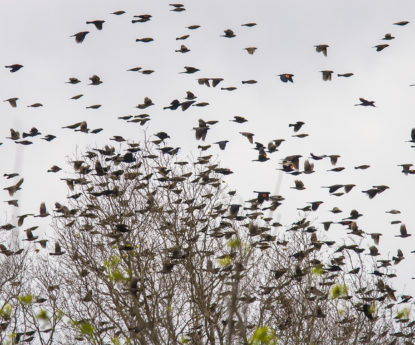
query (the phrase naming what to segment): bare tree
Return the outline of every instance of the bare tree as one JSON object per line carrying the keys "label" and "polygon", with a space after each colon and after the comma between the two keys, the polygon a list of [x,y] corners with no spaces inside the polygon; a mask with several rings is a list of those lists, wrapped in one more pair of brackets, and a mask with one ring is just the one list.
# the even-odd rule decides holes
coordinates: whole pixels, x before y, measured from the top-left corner
{"label": "bare tree", "polygon": [[[341,246],[329,240],[305,218],[286,228],[264,216],[265,209],[275,209],[283,198],[260,193],[245,206],[233,204],[234,192],[227,190],[222,177],[232,171],[220,167],[208,156],[189,161],[179,161],[177,149],[166,146],[162,140],[155,145],[146,141],[141,145],[130,143],[122,153],[108,146],[86,152],[84,156],[73,160],[74,175],[64,179],[70,190],[67,203],[56,203],[54,222],[56,241],[49,264],[60,283],[56,301],[65,321],[60,329],[66,342],[81,341],[92,344],[229,344],[273,344],[277,341],[284,344],[365,344],[404,343],[413,336],[408,310],[400,306],[389,281],[393,276],[387,264],[380,271],[376,261],[367,256],[359,244],[347,239]],[[348,227],[357,232],[357,223],[349,222]]]}

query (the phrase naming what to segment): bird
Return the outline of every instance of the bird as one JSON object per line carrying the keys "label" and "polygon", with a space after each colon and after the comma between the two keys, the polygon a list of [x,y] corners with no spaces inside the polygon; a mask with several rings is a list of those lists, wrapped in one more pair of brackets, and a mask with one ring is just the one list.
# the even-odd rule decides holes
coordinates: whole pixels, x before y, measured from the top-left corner
{"label": "bird", "polygon": [[411,140],[407,142],[415,143],[415,128],[412,128],[411,131]]}
{"label": "bird", "polygon": [[221,37],[232,38],[236,36],[233,31],[234,30],[229,29],[225,29],[227,30],[224,30],[225,35],[221,35]]}
{"label": "bird", "polygon": [[145,96],[143,104],[140,104],[135,107],[139,109],[144,109],[150,106],[154,105],[154,104],[150,98],[146,97]]}
{"label": "bird", "polygon": [[388,44],[380,44],[375,46],[372,48],[376,48],[376,51],[379,52],[388,47],[390,45]]}
{"label": "bird", "polygon": [[74,77],[71,77],[68,79],[70,80],[65,83],[76,84],[81,82],[78,78]]}
{"label": "bird", "polygon": [[116,15],[118,16],[123,14],[126,13],[124,10],[120,10],[110,13]]}
{"label": "bird", "polygon": [[51,172],[55,173],[61,171],[59,170],[63,170],[61,168],[55,165],[53,165],[49,170],[48,168],[47,172]]}
{"label": "bird", "polygon": [[38,102],[35,103],[34,103],[30,105],[26,106],[29,107],[36,108],[41,107],[44,105]]}
{"label": "bird", "polygon": [[59,243],[57,242],[55,242],[54,252],[49,253],[49,255],[54,256],[59,256],[65,254],[65,252],[63,252]]}
{"label": "bird", "polygon": [[369,249],[369,253],[368,255],[372,256],[376,256],[380,255],[380,254],[377,247],[375,246],[370,246]]}
{"label": "bird", "polygon": [[106,22],[103,20],[94,20],[92,21],[86,21],[86,24],[93,24],[96,28],[98,30],[102,30],[103,26],[103,24]]}
{"label": "bird", "polygon": [[46,206],[44,202],[42,202],[39,209],[39,215],[35,215],[35,217],[43,217],[41,218],[49,216],[49,213],[47,211]]}
{"label": "bird", "polygon": [[382,39],[383,40],[392,40],[396,38],[389,33],[386,33]]}
{"label": "bird", "polygon": [[407,231],[405,224],[401,224],[400,227],[400,235],[395,235],[395,237],[399,237],[404,238],[412,236],[410,235],[412,234],[408,234]]}
{"label": "bird", "polygon": [[176,40],[184,40],[190,37],[190,35],[186,34],[188,35],[184,35],[177,37],[176,36]]}
{"label": "bird", "polygon": [[176,52],[185,53],[190,52],[190,48],[189,50],[185,45],[182,44],[180,48],[180,49],[174,51]]}
{"label": "bird", "polygon": [[219,83],[223,81],[223,78],[212,78],[210,79],[212,82],[212,87],[216,87]]}
{"label": "bird", "polygon": [[99,76],[95,75],[94,75],[89,78],[89,79],[91,82],[91,83],[87,85],[99,85],[103,83],[100,78]]}
{"label": "bird", "polygon": [[76,100],[84,96],[82,95],[84,94],[80,94],[76,95],[70,98],[71,99]]}
{"label": "bird", "polygon": [[87,34],[89,34],[89,31],[81,31],[83,32],[79,32],[69,37],[75,37],[75,41],[78,43],[82,43],[84,40]]}
{"label": "bird", "polygon": [[257,49],[256,47],[248,47],[243,49],[245,50],[249,53],[247,54],[253,55]]}
{"label": "bird", "polygon": [[192,74],[197,72],[200,71],[199,69],[194,67],[188,66],[184,66],[185,71],[181,72],[178,73],[181,73]]}
{"label": "bird", "polygon": [[193,25],[186,27],[186,28],[190,30],[195,30],[201,27],[199,26],[201,25]]}
{"label": "bird", "polygon": [[338,77],[350,77],[354,75],[354,73],[352,73],[348,72],[350,73],[337,74]]}
{"label": "bird", "polygon": [[86,106],[86,109],[97,109],[101,107],[101,105],[99,104],[94,104],[96,105]]}
{"label": "bird", "polygon": [[13,64],[11,65],[7,65],[4,67],[10,69],[10,72],[13,73],[18,71],[25,66],[22,65],[20,64]]}
{"label": "bird", "polygon": [[323,73],[322,74],[323,81],[331,81],[332,79],[332,75],[333,71],[329,70],[324,70],[319,72]]}
{"label": "bird", "polygon": [[250,27],[256,26],[257,24],[258,23],[251,22],[249,23],[241,24],[241,26]]}
{"label": "bird", "polygon": [[240,132],[240,134],[246,137],[251,144],[253,144],[253,140],[254,134],[249,132]]}
{"label": "bird", "polygon": [[18,190],[21,190],[21,188],[20,188],[24,181],[24,178],[21,178],[16,184],[5,188],[3,188],[3,190],[7,190],[9,194],[9,196],[13,196]]}
{"label": "bird", "polygon": [[296,123],[290,124],[289,123],[289,127],[293,127],[294,132],[298,132],[302,127],[305,123],[301,121],[297,121]]}
{"label": "bird", "polygon": [[226,146],[226,144],[230,141],[226,140],[221,141],[215,142],[215,144],[218,144],[221,150],[225,150]]}
{"label": "bird", "polygon": [[323,53],[324,56],[327,56],[327,48],[330,46],[326,44],[320,44],[318,45],[313,46],[316,48],[316,52],[320,52]]}
{"label": "bird", "polygon": [[137,42],[139,42],[148,43],[154,41],[154,39],[150,37],[145,37],[143,38],[134,40]]}
{"label": "bird", "polygon": [[374,103],[376,102],[374,101],[369,101],[363,98],[359,98],[359,99],[361,103],[357,104],[354,105],[357,106],[369,106],[376,107]]}
{"label": "bird", "polygon": [[300,180],[296,180],[294,181],[295,183],[295,187],[290,187],[293,189],[302,190],[306,189],[303,182]]}
{"label": "bird", "polygon": [[17,100],[20,98],[14,97],[12,98],[10,98],[3,101],[4,102],[9,102],[10,105],[15,108],[17,107]]}
{"label": "bird", "polygon": [[405,20],[404,21],[400,21],[395,23],[393,23],[393,25],[404,26],[408,24],[410,22]]}
{"label": "bird", "polygon": [[244,123],[248,121],[247,119],[241,116],[234,116],[234,118],[235,119],[231,120],[230,121],[238,123]]}
{"label": "bird", "polygon": [[293,79],[294,74],[293,76],[293,74],[285,73],[284,74],[280,74],[277,76],[279,76],[281,81],[287,83],[289,80],[292,84],[294,82]]}
{"label": "bird", "polygon": [[22,240],[25,241],[34,241],[39,238],[37,237],[39,236],[34,236],[31,230],[30,229],[26,229],[28,230],[25,230],[26,234],[26,239]]}

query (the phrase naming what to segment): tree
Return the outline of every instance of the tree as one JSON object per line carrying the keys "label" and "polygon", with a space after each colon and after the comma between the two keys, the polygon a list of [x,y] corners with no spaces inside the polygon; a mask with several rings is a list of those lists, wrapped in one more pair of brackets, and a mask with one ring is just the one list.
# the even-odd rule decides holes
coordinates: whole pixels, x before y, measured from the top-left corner
{"label": "tree", "polygon": [[[396,297],[389,281],[393,276],[387,264],[381,273],[376,261],[370,260],[358,243],[347,241],[341,245],[325,240],[325,236],[304,217],[285,229],[270,217],[264,217],[264,211],[277,208],[283,197],[261,192],[244,207],[233,203],[234,192],[227,189],[222,176],[232,172],[211,161],[211,156],[199,157],[193,161],[179,161],[177,149],[167,146],[162,139],[154,145],[146,140],[143,144],[129,143],[124,154],[111,147],[87,151],[83,158],[73,160],[74,175],[65,179],[71,192],[67,204],[57,203],[54,221],[57,242],[52,263],[61,282],[57,302],[67,325],[63,331],[68,343],[75,340],[93,344],[178,344],[275,344],[320,344],[395,343],[413,336],[406,331],[409,320],[409,310],[396,305]],[[347,226],[356,232],[357,224],[351,221]]]}

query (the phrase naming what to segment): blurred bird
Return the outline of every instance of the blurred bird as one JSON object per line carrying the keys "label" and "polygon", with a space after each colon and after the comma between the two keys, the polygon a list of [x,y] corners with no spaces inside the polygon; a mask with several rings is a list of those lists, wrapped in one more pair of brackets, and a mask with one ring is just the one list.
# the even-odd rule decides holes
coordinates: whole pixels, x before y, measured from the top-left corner
{"label": "blurred bird", "polygon": [[249,132],[240,132],[240,134],[244,136],[248,139],[251,144],[253,144],[253,140],[254,134]]}
{"label": "blurred bird", "polygon": [[299,190],[303,190],[306,189],[303,182],[300,180],[296,180],[294,181],[295,183],[295,187],[290,187],[290,188]]}
{"label": "blurred bird", "polygon": [[35,217],[43,217],[41,218],[49,216],[49,213],[47,211],[46,206],[44,202],[42,202],[39,209],[39,215],[35,215]]}
{"label": "blurred bird", "polygon": [[232,38],[236,36],[232,30],[231,29],[227,29],[225,30],[224,31],[225,35],[221,35],[221,37]]}
{"label": "blurred bird", "polygon": [[372,48],[376,48],[376,51],[379,52],[388,47],[390,45],[388,44],[380,44],[375,46]]}
{"label": "blurred bird", "polygon": [[75,41],[78,43],[82,43],[84,40],[86,36],[89,32],[90,31],[82,31],[84,32],[79,32],[69,37],[75,37]]}
{"label": "blurred bird", "polygon": [[316,48],[316,52],[322,52],[324,56],[327,56],[327,48],[330,46],[326,44],[320,44],[313,47],[315,47]]}
{"label": "blurred bird", "polygon": [[298,132],[302,127],[305,123],[301,121],[297,121],[297,122],[293,124],[289,124],[289,127],[293,127],[294,132]]}
{"label": "blurred bird", "polygon": [[175,52],[186,53],[190,51],[190,49],[188,49],[185,45],[181,45],[180,49],[176,50],[175,51]]}
{"label": "blurred bird", "polygon": [[10,98],[3,101],[4,102],[9,102],[10,105],[15,108],[16,106],[17,108],[17,102],[18,98],[16,97],[12,97],[14,98]]}
{"label": "blurred bird", "polygon": [[322,74],[323,81],[331,81],[332,79],[332,75],[333,71],[329,70],[324,70],[319,72],[323,73]]}
{"label": "blurred bird", "polygon": [[248,119],[247,121],[244,117],[240,116],[234,116],[234,118],[235,119],[231,120],[230,121],[238,123],[244,123],[248,121]]}
{"label": "blurred bird", "polygon": [[176,36],[176,40],[184,40],[188,38],[189,37],[191,36],[189,35],[185,35],[177,37]]}
{"label": "blurred bird", "polygon": [[412,236],[410,235],[412,234],[408,234],[407,231],[405,224],[401,224],[400,229],[400,235],[395,235],[395,237],[399,237],[404,238]]}
{"label": "blurred bird", "polygon": [[95,75],[94,75],[89,78],[89,79],[91,82],[91,83],[87,85],[99,85],[103,83],[100,78],[99,76]]}
{"label": "blurred bird", "polygon": [[49,254],[49,255],[54,256],[59,256],[65,254],[65,252],[62,252],[62,250],[60,244],[57,242],[55,242],[54,252],[50,253]]}
{"label": "blurred bird", "polygon": [[230,141],[226,140],[222,140],[224,141],[215,142],[215,144],[218,144],[221,150],[225,150],[226,146],[226,144]]}
{"label": "blurred bird", "polygon": [[289,81],[293,83],[293,76],[295,75],[287,73],[286,73],[285,74],[281,74],[277,75],[279,76],[281,81],[287,83]]}
{"label": "blurred bird", "polygon": [[251,23],[240,24],[242,25],[240,26],[251,27],[255,26],[258,24],[256,23],[251,22]]}
{"label": "blurred bird", "polygon": [[391,40],[396,38],[389,33],[386,33],[382,39],[383,40]]}
{"label": "blurred bird", "polygon": [[14,64],[10,65],[7,65],[4,67],[10,69],[10,72],[13,73],[18,71],[23,67],[25,66],[18,64]]}
{"label": "blurred bird", "polygon": [[154,39],[150,37],[145,37],[143,38],[134,40],[137,42],[139,42],[148,43],[154,41]]}
{"label": "blurred bird", "polygon": [[256,47],[248,47],[243,49],[245,50],[249,53],[247,54],[253,55],[257,49]]}
{"label": "blurred bird", "polygon": [[93,24],[96,28],[98,30],[102,30],[103,26],[103,24],[106,22],[103,20],[95,20],[93,21],[86,21],[86,24]]}
{"label": "blurred bird", "polygon": [[362,102],[359,104],[355,104],[355,106],[369,106],[376,107],[374,103],[376,102],[374,101],[369,101],[363,98],[359,98],[359,100]]}
{"label": "blurred bird", "polygon": [[5,188],[3,188],[3,190],[7,190],[9,194],[9,196],[13,196],[18,190],[21,190],[21,188],[20,188],[24,181],[24,180],[22,177],[16,184]]}
{"label": "blurred bird", "polygon": [[196,72],[201,71],[199,69],[194,67],[188,66],[184,66],[185,71],[181,72],[178,73],[181,73],[192,74]]}
{"label": "blurred bird", "polygon": [[400,21],[392,24],[395,24],[393,25],[404,26],[406,25],[410,22],[405,20],[403,20],[405,21]]}
{"label": "blurred bird", "polygon": [[350,77],[354,75],[354,73],[346,73],[342,74],[337,74],[338,77]]}
{"label": "blurred bird", "polygon": [[79,79],[74,77],[70,77],[69,79],[70,80],[65,83],[76,84],[81,82]]}

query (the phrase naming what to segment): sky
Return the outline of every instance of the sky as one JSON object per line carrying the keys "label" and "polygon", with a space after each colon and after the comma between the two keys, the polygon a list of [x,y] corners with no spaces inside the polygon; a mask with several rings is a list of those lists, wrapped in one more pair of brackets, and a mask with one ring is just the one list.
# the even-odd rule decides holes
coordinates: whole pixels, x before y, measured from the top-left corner
{"label": "sky", "polygon": [[[411,0],[288,1],[196,0],[182,2],[187,11],[172,12],[168,1],[86,0],[1,0],[0,5],[0,40],[2,44],[0,71],[0,100],[18,96],[18,106],[14,109],[6,102],[1,102],[0,151],[0,174],[18,172],[25,180],[22,191],[16,194],[20,204],[18,211],[2,202],[0,217],[4,224],[13,220],[17,214],[36,212],[42,201],[52,210],[55,201],[65,200],[68,191],[60,179],[71,169],[66,162],[87,148],[106,145],[114,134],[130,140],[142,140],[144,135],[164,131],[171,135],[170,146],[180,146],[182,156],[199,155],[197,146],[212,144],[212,148],[202,154],[212,154],[235,173],[225,179],[239,193],[235,203],[254,198],[253,191],[262,190],[283,195],[287,199],[273,216],[286,226],[305,214],[298,209],[315,200],[325,201],[318,213],[309,214],[316,224],[329,220],[338,221],[354,209],[365,215],[358,220],[363,231],[384,233],[379,248],[388,258],[400,247],[407,258],[396,269],[400,277],[396,285],[410,293],[415,291],[414,271],[411,267],[415,240],[415,218],[413,211],[414,176],[402,174],[398,164],[415,163],[410,133],[415,124],[413,112],[415,100],[415,68],[414,23],[415,3]],[[347,168],[339,173],[325,171],[333,167],[327,159],[314,162],[316,173],[295,177],[280,173],[277,169],[284,156],[296,154],[309,157],[310,152],[317,154],[340,154],[338,165]],[[255,140],[265,144],[274,139],[285,139],[278,152],[271,154],[268,162],[253,162],[258,153],[239,132],[255,132]],[[50,143],[34,137],[33,145],[21,146],[8,139],[10,128],[26,132],[35,126],[43,134],[53,134],[58,137]],[[205,108],[191,107],[187,112],[163,110],[174,99],[183,100],[188,90],[196,94],[198,102],[209,102]],[[205,143],[196,141],[192,128],[197,126],[199,118],[219,121],[208,133]],[[322,186],[353,183],[357,186],[349,193],[340,197],[332,196]],[[104,128],[97,136],[60,128],[80,121],[87,121],[89,129]],[[143,114],[147,112],[152,120],[143,127],[119,120],[119,116]],[[391,188],[370,201],[362,191],[382,183]],[[401,220],[414,235],[405,240],[398,238],[399,225],[390,225],[391,220]],[[197,78],[224,78],[216,88],[198,85]],[[299,133],[310,134],[304,138],[292,137],[294,131],[288,125],[297,121],[306,122]],[[336,224],[326,235],[340,240],[346,231]],[[152,14],[149,22],[132,24],[133,15]],[[375,101],[376,108],[355,106],[360,97]],[[150,97],[156,105],[142,111],[134,107]],[[294,83],[281,83],[278,74],[294,73]],[[82,44],[77,44],[71,35],[90,30]],[[329,44],[328,57],[316,52],[314,45]],[[88,78],[96,73],[104,82],[98,86],[90,86]],[[149,75],[126,70],[138,66],[156,71]],[[333,81],[322,81],[321,70],[333,70]],[[102,32],[85,22],[105,19]],[[240,125],[229,121],[236,115],[247,117],[248,122]],[[4,66],[17,63],[25,67],[11,74]],[[306,190],[300,191],[292,189],[297,178],[304,182]],[[186,65],[201,70],[194,74],[180,74]],[[328,210],[336,205],[345,212],[334,217]],[[0,178],[0,188],[7,187],[17,181]],[[230,140],[223,152],[214,143],[220,140]],[[233,29],[236,38],[221,37],[225,29]],[[56,174],[45,172],[54,164],[64,170]],[[75,85],[66,83],[69,77],[78,77],[82,82]],[[184,43],[191,51],[184,54],[175,52]],[[378,53],[373,46],[384,43],[391,45]],[[143,37],[154,37],[153,43],[134,42]],[[381,40],[387,32],[397,37],[389,42]],[[402,214],[392,216],[384,211],[397,208]],[[355,73],[351,78],[338,78],[337,73]],[[411,22],[404,26],[392,25],[402,19]],[[371,165],[366,171],[353,168],[362,164]],[[44,220],[42,231],[48,235],[48,220]],[[240,25],[252,21],[259,25],[249,28]],[[258,47],[252,56],[243,48]],[[258,81],[252,85],[240,83],[251,78]],[[178,41],[175,37],[190,34],[188,40]],[[32,108],[27,106],[38,101],[44,107]],[[121,17],[110,13],[118,10],[126,11]],[[220,89],[231,86],[238,87],[234,92]],[[85,108],[95,104],[103,105],[95,110]],[[2,200],[9,200],[7,192],[2,190]],[[79,100],[69,100],[72,96],[83,93]],[[186,29],[192,25],[201,25],[195,30]],[[373,245],[368,241],[363,246]]]}

